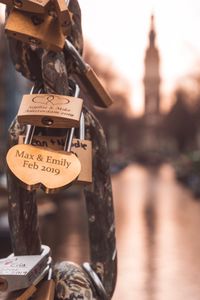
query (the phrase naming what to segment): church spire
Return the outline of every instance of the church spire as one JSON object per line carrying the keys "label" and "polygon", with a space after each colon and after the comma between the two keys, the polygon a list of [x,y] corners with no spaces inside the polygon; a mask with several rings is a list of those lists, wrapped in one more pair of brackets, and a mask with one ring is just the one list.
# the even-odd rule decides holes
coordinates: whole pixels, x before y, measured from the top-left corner
{"label": "church spire", "polygon": [[144,78],[145,100],[145,113],[148,115],[156,115],[159,113],[160,99],[160,74],[159,65],[160,67],[159,51],[155,43],[156,36],[155,23],[155,18],[153,14],[151,16],[150,30],[149,33],[149,44],[146,50],[145,59],[145,71]]}
{"label": "church spire", "polygon": [[155,40],[156,36],[155,27],[155,19],[153,13],[151,16],[151,23],[149,35],[150,47],[155,47]]}

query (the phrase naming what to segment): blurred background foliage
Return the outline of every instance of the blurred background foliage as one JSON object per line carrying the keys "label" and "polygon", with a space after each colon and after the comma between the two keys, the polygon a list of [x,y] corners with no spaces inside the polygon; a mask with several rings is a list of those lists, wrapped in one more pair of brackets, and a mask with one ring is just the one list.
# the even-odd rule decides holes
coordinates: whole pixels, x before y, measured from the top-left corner
{"label": "blurred background foliage", "polygon": [[[144,62],[144,91],[145,107],[143,115],[139,116],[133,114],[131,107],[131,102],[135,100],[131,98],[131,87],[129,81],[122,76],[118,71],[110,58],[104,56],[95,49],[89,41],[85,40],[84,57],[85,61],[91,65],[114,100],[114,104],[108,109],[99,109],[87,101],[87,95],[83,95],[84,100],[100,121],[105,131],[108,143],[111,167],[111,173],[117,173],[131,163],[140,163],[146,166],[159,166],[163,163],[168,162],[175,168],[177,179],[190,187],[196,195],[200,195],[199,181],[200,183],[200,73],[190,74],[184,77],[174,91],[172,98],[169,102],[172,104],[169,110],[164,112],[160,110],[160,105],[162,98],[159,50],[155,43],[156,33],[154,26],[154,18],[152,15],[149,36],[149,44],[146,50]],[[16,114],[23,94],[29,91],[31,84],[13,69],[9,54],[6,40],[2,24],[0,30],[0,131],[0,154],[1,162],[0,166],[1,178],[1,185],[5,187],[5,167],[6,141],[7,131],[10,123]],[[154,97],[154,102],[150,103]]]}

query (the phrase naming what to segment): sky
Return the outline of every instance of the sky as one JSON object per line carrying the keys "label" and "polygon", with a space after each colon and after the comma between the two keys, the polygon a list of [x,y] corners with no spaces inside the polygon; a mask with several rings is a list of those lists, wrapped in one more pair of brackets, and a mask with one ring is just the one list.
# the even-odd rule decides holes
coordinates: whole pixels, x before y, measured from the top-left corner
{"label": "sky", "polygon": [[170,97],[176,85],[183,80],[184,76],[189,73],[200,70],[200,0],[142,0],[138,1],[130,0],[125,0],[121,1],[117,0],[79,0],[82,12],[82,24],[84,37],[89,40],[96,50],[109,58],[115,67],[123,76],[129,80],[131,87],[131,106],[135,114],[141,114],[143,110],[143,86],[142,82],[144,69],[144,58],[145,52],[148,42],[148,33],[150,25],[150,16],[154,12],[157,37],[157,44],[160,51],[162,84],[161,89],[163,98],[162,107],[166,110],[170,105]]}
{"label": "sky", "polygon": [[144,58],[145,52],[148,42],[148,35],[150,24],[150,16],[154,12],[157,35],[157,45],[160,51],[162,84],[161,88],[163,99],[162,108],[166,109],[171,105],[170,97],[176,85],[182,81],[186,74],[200,70],[200,0],[142,0],[138,1],[130,0],[125,0],[121,1],[117,0],[79,0],[82,11],[82,21],[84,34],[93,44],[98,51],[111,58],[114,64],[121,74],[125,76],[129,81],[132,89],[131,104],[135,114],[140,114],[143,109],[143,86]]}

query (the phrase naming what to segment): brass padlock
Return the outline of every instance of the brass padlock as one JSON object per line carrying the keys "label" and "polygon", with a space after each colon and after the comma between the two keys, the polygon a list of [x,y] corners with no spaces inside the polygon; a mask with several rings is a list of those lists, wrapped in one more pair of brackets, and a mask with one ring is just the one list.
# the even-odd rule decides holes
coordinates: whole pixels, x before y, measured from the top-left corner
{"label": "brass padlock", "polygon": [[[86,140],[85,137],[85,128],[84,115],[82,112],[80,119],[80,124],[78,136],[77,138],[74,137],[72,141],[71,148],[71,152],[72,152],[77,156],[80,161],[81,165],[81,171],[76,181],[79,183],[83,183],[87,184],[92,183],[92,143],[90,140]],[[33,136],[34,135],[30,133],[31,139],[31,143],[33,146],[47,148],[57,151],[61,151],[65,145],[65,141],[66,137],[46,136],[37,135]],[[23,136],[19,136],[19,140],[18,142],[19,144],[28,143],[29,141],[25,141],[25,137]],[[78,131],[78,127],[76,130]]]}
{"label": "brass padlock", "polygon": [[39,15],[27,12],[24,12],[14,8],[10,13],[7,19],[5,27],[6,34],[11,37],[33,46],[50,50],[57,52],[58,51],[62,51],[65,43],[65,35],[64,35],[58,19],[46,13],[40,16]]}
{"label": "brass padlock", "polygon": [[20,9],[20,10],[34,13],[39,14],[45,13],[45,8],[46,10],[47,4],[51,1],[49,0],[1,0],[0,2],[6,5],[11,8],[13,7],[14,8]]}
{"label": "brass padlock", "polygon": [[72,44],[70,41],[66,40],[65,45],[65,49],[64,49],[66,56],[70,54],[72,58],[75,62],[77,66],[77,73],[73,75],[80,85],[83,90],[86,90],[87,93],[91,95],[94,102],[97,106],[105,108],[110,106],[113,102],[113,100],[109,94],[105,89],[97,76],[91,66],[85,63],[85,62],[76,49]]}
{"label": "brass padlock", "polygon": [[70,34],[72,22],[71,15],[68,9],[68,1],[62,0],[16,0],[10,1],[2,0],[1,2],[11,7],[12,8],[6,22],[5,30],[8,35],[16,39],[28,44],[54,51],[60,51],[63,49],[66,37]]}
{"label": "brass padlock", "polygon": [[[33,135],[34,137],[35,126],[27,125],[27,134],[25,140],[25,144],[19,144],[14,146],[8,151],[6,159],[9,168],[12,173],[27,190],[34,190],[41,187],[46,193],[52,193],[69,186],[72,182],[76,180],[80,173],[81,169],[81,164],[76,155],[71,152],[71,146],[75,128],[68,129],[64,145],[64,149],[61,151],[55,151],[48,148],[46,149],[39,147],[35,147],[31,145]],[[75,95],[76,98],[79,95]]]}
{"label": "brass padlock", "polygon": [[68,5],[69,1],[61,0],[55,0],[51,1],[49,6],[48,8],[48,12],[54,16],[58,18],[63,34],[66,36],[68,35],[71,29],[72,20],[71,19],[71,15],[68,9]]}
{"label": "brass padlock", "polygon": [[[92,182],[92,143],[90,140],[86,140],[81,138],[73,138],[71,148],[71,152],[72,152],[77,156],[80,161],[81,165],[81,171],[77,179],[77,183],[83,183],[87,184]],[[63,136],[40,136],[34,135],[31,140],[31,144],[36,147],[48,148],[57,151],[61,151],[63,148],[65,144],[65,137]],[[23,144],[25,140],[25,136],[20,135],[19,138],[18,142],[19,144]]]}
{"label": "brass padlock", "polygon": [[67,96],[51,94],[29,94],[23,96],[21,104],[18,113],[17,118],[20,125],[29,124],[34,125],[40,127],[63,128],[67,128],[78,127],[83,104],[83,100],[79,98]]}

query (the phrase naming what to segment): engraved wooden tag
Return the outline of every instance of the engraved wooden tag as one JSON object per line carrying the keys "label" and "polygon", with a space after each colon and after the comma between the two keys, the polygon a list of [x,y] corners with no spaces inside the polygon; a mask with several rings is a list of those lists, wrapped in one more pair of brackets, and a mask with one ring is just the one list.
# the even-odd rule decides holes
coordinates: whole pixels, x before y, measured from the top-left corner
{"label": "engraved wooden tag", "polygon": [[[81,171],[77,179],[77,182],[84,183],[91,183],[92,181],[92,142],[89,140],[82,140],[74,138],[72,142],[72,144],[71,151],[75,154],[76,154],[81,164]],[[38,147],[49,148],[58,151],[62,150],[65,144],[65,137],[45,136],[34,136],[32,139],[32,145]],[[23,144],[24,142],[25,137],[21,135],[20,137],[19,135],[19,144]]]}
{"label": "engraved wooden tag", "polygon": [[55,95],[51,94],[30,94],[28,95],[24,95],[18,112],[18,122],[21,124],[29,124],[41,127],[61,128],[65,128],[78,127],[79,125],[80,116],[82,109],[83,101],[82,99],[68,96]]}
{"label": "engraved wooden tag", "polygon": [[17,177],[24,187],[28,190],[33,190],[40,187],[47,193],[52,193],[58,190],[62,189],[66,187],[70,184],[79,176],[81,169],[81,165],[79,160],[75,154],[62,151],[63,152],[57,152],[52,150],[35,147],[31,145],[26,145],[22,144],[20,145],[16,145],[9,150],[6,158],[8,166],[12,173]]}
{"label": "engraved wooden tag", "polygon": [[56,51],[62,51],[64,46],[65,41],[65,37],[60,26],[58,19],[45,13],[44,17],[40,20],[42,21],[38,20],[38,16],[27,12],[23,12],[17,9],[13,9],[9,15],[6,23],[5,30],[8,36],[12,37],[23,42],[49,50]]}
{"label": "engraved wooden tag", "polygon": [[0,2],[11,7],[14,6],[14,7],[24,11],[40,14],[45,12],[45,9],[50,0],[1,0]]}

